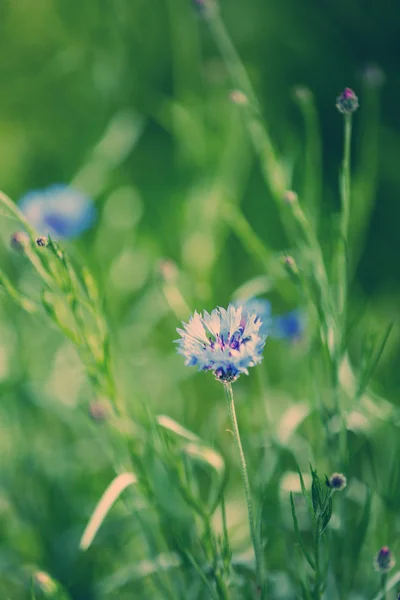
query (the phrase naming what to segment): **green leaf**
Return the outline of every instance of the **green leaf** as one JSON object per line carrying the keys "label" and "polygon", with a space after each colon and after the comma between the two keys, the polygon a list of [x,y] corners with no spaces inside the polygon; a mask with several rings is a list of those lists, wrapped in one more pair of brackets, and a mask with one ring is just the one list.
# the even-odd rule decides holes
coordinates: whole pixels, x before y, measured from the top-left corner
{"label": "green leaf", "polygon": [[358,387],[355,398],[358,400],[363,394],[367,387],[375,369],[381,357],[391,332],[394,324],[392,321],[388,326],[376,351],[377,352],[373,352],[373,348],[369,349],[366,349],[367,356],[366,357],[366,363],[362,373],[360,379]]}
{"label": "green leaf", "polygon": [[312,597],[310,592],[302,580],[300,580],[300,585],[302,592],[303,600],[312,600]]}
{"label": "green leaf", "polygon": [[292,517],[295,531],[299,544],[304,556],[309,564],[314,571],[315,569],[315,564],[310,554],[305,545],[299,529],[298,524],[292,492],[290,492],[290,497]]}
{"label": "green leaf", "polygon": [[321,518],[321,526],[320,535],[323,533],[328,525],[332,515],[332,497],[330,496]]}
{"label": "green leaf", "polygon": [[181,425],[176,421],[170,417],[166,415],[159,415],[155,418],[158,424],[161,428],[173,433],[179,437],[192,442],[197,443],[202,441],[198,436]]}
{"label": "green leaf", "polygon": [[310,513],[310,515],[313,515],[313,509],[309,493],[307,491],[304,482],[304,480],[299,466],[296,462],[296,469],[299,476],[302,494],[307,504],[308,509]]}
{"label": "green leaf", "polygon": [[100,527],[112,506],[126,488],[132,484],[136,484],[137,480],[136,475],[128,472],[124,472],[114,478],[105,491],[96,506],[81,538],[79,546],[81,550],[86,551],[90,546]]}
{"label": "green leaf", "polygon": [[372,499],[372,493],[368,488],[367,493],[367,497],[363,509],[361,517],[354,529],[353,538],[353,544],[354,552],[358,555],[360,553],[365,540],[369,524],[371,511]]}
{"label": "green leaf", "polygon": [[387,582],[385,588],[385,592],[381,592],[376,595],[373,599],[374,600],[384,600],[385,596],[386,598],[385,593],[389,592],[390,591],[400,582],[400,571],[397,571]]}
{"label": "green leaf", "polygon": [[31,314],[37,313],[39,310],[39,306],[34,302],[29,299],[22,294],[16,289],[8,278],[4,273],[0,271],[0,285],[12,300],[21,308],[27,312]]}
{"label": "green leaf", "polygon": [[311,496],[314,513],[316,514],[320,512],[323,506],[322,495],[322,491],[321,484],[318,477],[317,473],[310,464],[310,467],[312,478]]}

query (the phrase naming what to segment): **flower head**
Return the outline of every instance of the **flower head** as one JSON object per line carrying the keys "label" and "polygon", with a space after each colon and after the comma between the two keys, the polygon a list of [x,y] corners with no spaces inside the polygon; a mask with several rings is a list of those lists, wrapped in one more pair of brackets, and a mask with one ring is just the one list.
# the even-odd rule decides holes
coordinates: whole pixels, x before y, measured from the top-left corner
{"label": "flower head", "polygon": [[243,373],[248,374],[248,368],[259,364],[262,360],[262,354],[267,335],[260,332],[262,322],[257,312],[250,312],[241,306],[237,308],[231,303],[227,310],[220,308],[214,309],[210,314],[206,311],[202,314],[195,312],[188,323],[183,323],[184,329],[176,329],[182,338],[177,340],[179,353],[185,357],[185,366],[197,366],[199,370],[211,370],[217,379],[224,382],[233,382]]}
{"label": "flower head", "polygon": [[337,97],[336,102],[336,106],[339,111],[343,114],[351,114],[355,112],[359,107],[359,103],[358,98],[354,92],[354,91],[349,88],[345,88],[343,92]]}
{"label": "flower head", "polygon": [[301,310],[295,310],[281,315],[277,315],[273,320],[273,328],[271,331],[271,337],[278,339],[282,339],[295,340],[300,338],[304,330],[304,316]]}
{"label": "flower head", "polygon": [[377,571],[381,573],[387,573],[392,569],[395,564],[395,560],[388,546],[383,546],[375,556],[374,561],[374,566]]}
{"label": "flower head", "polygon": [[95,208],[93,202],[83,193],[65,185],[57,184],[41,190],[33,190],[24,195],[19,202],[20,208],[30,223],[41,235],[48,234],[55,238],[74,238],[93,225],[95,217]]}
{"label": "flower head", "polygon": [[42,247],[47,247],[48,245],[48,238],[45,236],[39,236],[36,240],[36,242],[37,246]]}
{"label": "flower head", "polygon": [[337,491],[342,491],[347,485],[347,478],[341,473],[333,473],[329,479],[328,482],[330,488]]}

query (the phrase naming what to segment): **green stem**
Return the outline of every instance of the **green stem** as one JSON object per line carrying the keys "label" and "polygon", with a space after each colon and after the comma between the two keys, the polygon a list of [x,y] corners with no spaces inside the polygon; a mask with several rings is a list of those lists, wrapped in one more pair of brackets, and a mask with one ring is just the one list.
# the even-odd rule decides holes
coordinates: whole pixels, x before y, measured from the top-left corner
{"label": "green stem", "polygon": [[352,114],[344,115],[345,120],[344,133],[344,148],[340,190],[342,207],[340,226],[340,236],[339,255],[338,259],[339,265],[339,280],[338,285],[339,289],[338,310],[339,316],[341,315],[343,324],[345,321],[348,279],[348,251],[347,253],[350,215],[351,176],[350,171],[351,137],[352,129]]}
{"label": "green stem", "polygon": [[386,600],[387,597],[386,592],[387,574],[388,573],[382,573],[381,578],[381,596],[382,600]]}
{"label": "green stem", "polygon": [[340,189],[342,206],[340,224],[340,238],[338,250],[338,311],[337,320],[342,326],[338,328],[342,333],[336,352],[334,359],[334,367],[335,371],[334,380],[334,394],[336,411],[341,417],[341,427],[339,435],[339,455],[341,468],[345,469],[347,448],[346,433],[346,427],[340,400],[340,390],[339,371],[344,350],[343,337],[345,336],[346,328],[347,300],[349,272],[348,265],[348,241],[349,235],[350,213],[351,179],[350,166],[352,121],[352,114],[347,114],[343,116],[345,120],[344,129],[344,147]]}
{"label": "green stem", "polygon": [[227,68],[233,85],[245,93],[249,101],[249,105],[245,109],[247,127],[252,142],[260,161],[263,175],[274,199],[279,205],[288,186],[285,170],[277,158],[275,150],[268,131],[261,120],[260,106],[250,79],[221,18],[216,10],[211,12],[208,19],[209,27]]}
{"label": "green stem", "polygon": [[24,215],[17,206],[7,195],[0,191],[0,204],[3,204],[8,211],[22,224],[34,242],[36,238],[36,231],[32,228],[27,220]]}
{"label": "green stem", "polygon": [[315,592],[314,590],[315,596],[315,600],[320,600],[321,577],[320,570],[320,522],[318,517],[316,524],[315,537]]}
{"label": "green stem", "polygon": [[255,554],[257,579],[261,589],[261,598],[264,598],[264,587],[263,564],[262,550],[256,530],[250,486],[246,462],[243,450],[237,421],[232,388],[231,383],[224,383],[224,389],[231,421],[233,435],[238,451],[240,462],[240,467],[248,514],[248,518],[252,542]]}

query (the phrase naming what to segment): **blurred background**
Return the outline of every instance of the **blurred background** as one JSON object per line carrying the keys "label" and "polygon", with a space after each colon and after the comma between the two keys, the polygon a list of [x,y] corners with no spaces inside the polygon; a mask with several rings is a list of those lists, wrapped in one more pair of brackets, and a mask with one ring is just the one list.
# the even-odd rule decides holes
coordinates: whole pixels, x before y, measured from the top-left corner
{"label": "blurred background", "polygon": [[[172,343],[177,325],[193,311],[227,305],[239,288],[268,297],[277,315],[302,307],[300,296],[291,288],[284,293],[241,242],[223,211],[226,201],[240,207],[251,226],[276,256],[291,250],[291,240],[285,237],[278,213],[265,186],[242,120],[241,108],[229,99],[232,85],[203,15],[189,0],[83,0],[78,5],[66,0],[0,0],[1,77],[0,112],[0,188],[17,202],[27,191],[69,182],[93,198],[98,212],[95,225],[76,240],[65,243],[73,258],[88,265],[99,283],[110,323],[120,387],[133,413],[147,405],[156,413],[166,413],[213,444],[226,428],[226,412],[218,385],[209,377],[185,368]],[[295,86],[307,86],[314,95],[322,141],[321,165],[315,164],[315,186],[321,218],[320,235],[327,257],[332,248],[339,204],[338,174],[342,158],[343,119],[335,107],[335,99],[346,85],[357,91],[361,106],[354,119],[354,210],[351,223],[353,242],[350,316],[357,321],[350,348],[357,363],[364,331],[379,333],[397,317],[400,298],[399,254],[400,134],[399,8],[387,0],[377,3],[369,1],[221,0],[221,14],[256,89],[268,129],[300,194],[304,183],[304,126]],[[99,451],[107,434],[103,426],[87,418],[93,396],[75,350],[42,318],[24,314],[3,294],[0,306],[0,450],[2,466],[0,508],[0,597],[15,600],[27,597],[21,586],[24,570],[44,570],[63,583],[72,599],[131,598],[139,583],[116,584],[108,578],[123,565],[128,566],[147,553],[134,542],[141,539],[127,506],[118,507],[88,555],[78,554],[78,541],[93,507],[113,475],[107,457]],[[307,399],[307,334],[301,339],[269,342],[262,375],[270,389],[269,423],[279,423],[288,408]],[[1,222],[0,264],[15,285],[34,298],[41,288],[23,256],[10,251],[9,238],[17,224],[6,217]],[[238,409],[249,447],[260,448],[266,440],[257,403],[258,379],[254,376],[237,382]],[[397,322],[374,376],[373,389],[397,407],[400,387],[399,330]],[[243,523],[232,520],[233,536],[239,550],[243,541]],[[303,438],[291,450],[308,462],[308,444]],[[253,476],[262,480],[275,465],[253,466]],[[273,457],[285,471],[289,453]],[[277,564],[287,550],[281,542],[275,556]],[[220,443],[230,453],[229,439]],[[379,424],[379,439],[386,436]]]}

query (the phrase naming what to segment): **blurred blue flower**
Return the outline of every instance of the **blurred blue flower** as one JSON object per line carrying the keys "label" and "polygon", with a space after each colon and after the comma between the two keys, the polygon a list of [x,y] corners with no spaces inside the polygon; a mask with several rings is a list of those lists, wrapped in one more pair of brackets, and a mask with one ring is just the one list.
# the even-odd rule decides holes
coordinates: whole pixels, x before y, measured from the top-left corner
{"label": "blurred blue flower", "polygon": [[41,234],[49,234],[56,239],[77,237],[94,223],[96,212],[93,201],[81,192],[63,184],[55,184],[41,190],[33,190],[24,195],[19,202],[19,207],[32,226]]}
{"label": "blurred blue flower", "polygon": [[217,379],[224,382],[233,382],[243,373],[248,374],[248,368],[259,364],[262,360],[262,354],[267,336],[259,333],[262,323],[260,317],[254,312],[249,312],[241,307],[237,308],[231,303],[227,310],[220,308],[214,309],[210,314],[206,311],[202,314],[195,312],[188,323],[183,323],[184,329],[176,329],[182,338],[175,341],[179,344],[178,353],[185,356],[185,366],[197,366],[199,370],[211,370]]}
{"label": "blurred blue flower", "polygon": [[271,332],[271,337],[278,339],[282,339],[295,340],[300,338],[304,329],[304,316],[300,310],[295,310],[285,314],[274,317]]}
{"label": "blurred blue flower", "polygon": [[271,304],[268,300],[261,298],[253,297],[243,302],[235,301],[235,306],[243,306],[249,312],[256,312],[262,322],[260,330],[260,335],[269,336],[274,339],[285,339],[292,340],[300,338],[304,330],[304,316],[301,310],[295,310],[281,315],[273,316]]}

